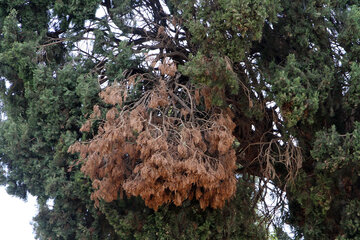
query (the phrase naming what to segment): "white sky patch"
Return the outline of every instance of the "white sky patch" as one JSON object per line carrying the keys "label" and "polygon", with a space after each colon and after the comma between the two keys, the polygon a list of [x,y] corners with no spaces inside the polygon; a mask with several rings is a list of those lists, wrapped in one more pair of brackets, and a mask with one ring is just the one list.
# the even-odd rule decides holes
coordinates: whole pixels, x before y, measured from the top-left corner
{"label": "white sky patch", "polygon": [[53,210],[54,204],[54,199],[48,199],[46,202],[47,205],[50,210]]}
{"label": "white sky patch", "polygon": [[0,239],[5,240],[34,240],[35,238],[33,231],[33,226],[31,225],[32,219],[37,213],[36,200],[35,196],[28,195],[28,199],[27,202],[15,197],[8,195],[4,187],[0,187],[0,212],[1,216],[0,221]]}

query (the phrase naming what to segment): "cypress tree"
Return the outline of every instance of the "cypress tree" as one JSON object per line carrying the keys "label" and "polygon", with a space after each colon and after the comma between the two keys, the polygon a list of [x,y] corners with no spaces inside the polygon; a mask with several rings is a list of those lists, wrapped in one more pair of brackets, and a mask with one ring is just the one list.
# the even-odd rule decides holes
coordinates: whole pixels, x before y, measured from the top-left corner
{"label": "cypress tree", "polygon": [[[146,0],[10,1],[0,1],[0,88],[2,119],[0,123],[0,183],[6,185],[8,193],[25,199],[28,193],[38,197],[39,212],[33,219],[37,239],[290,239],[282,228],[285,222],[292,227],[296,238],[315,239],[360,239],[359,200],[360,104],[360,2],[320,0],[293,1],[277,0]],[[276,206],[270,205],[269,195],[274,196]],[[275,226],[275,233],[270,233],[269,225]],[[53,208],[48,205],[49,199],[54,201]]]}

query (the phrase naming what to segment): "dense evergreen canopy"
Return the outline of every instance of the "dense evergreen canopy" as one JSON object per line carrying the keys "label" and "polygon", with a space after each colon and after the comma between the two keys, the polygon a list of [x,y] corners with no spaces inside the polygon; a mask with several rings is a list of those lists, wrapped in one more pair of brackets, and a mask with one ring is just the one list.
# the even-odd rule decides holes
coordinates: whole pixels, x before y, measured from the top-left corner
{"label": "dense evergreen canopy", "polygon": [[[0,184],[6,185],[8,193],[25,199],[28,193],[38,197],[39,211],[33,221],[37,239],[290,239],[281,229],[285,222],[293,228],[295,238],[316,239],[360,239],[360,2],[356,0],[250,0],[43,0],[0,0],[0,86],[2,119],[0,123]],[[274,224],[276,234],[269,233],[268,224]],[[53,200],[55,205],[49,206],[48,201]]]}

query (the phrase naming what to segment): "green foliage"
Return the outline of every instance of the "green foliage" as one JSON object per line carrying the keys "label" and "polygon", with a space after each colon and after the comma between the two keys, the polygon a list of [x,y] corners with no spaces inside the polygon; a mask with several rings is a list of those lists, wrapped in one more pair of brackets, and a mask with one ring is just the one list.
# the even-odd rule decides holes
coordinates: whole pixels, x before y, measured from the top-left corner
{"label": "green foliage", "polygon": [[[325,238],[334,237],[336,231],[339,226],[335,225],[335,221],[340,221],[343,233],[343,236],[351,236],[351,240],[360,237],[354,229],[358,229],[353,225],[358,221],[353,217],[358,213],[350,211],[355,209],[356,200],[345,201],[345,199],[351,199],[359,194],[357,187],[360,170],[360,166],[359,162],[360,156],[360,124],[356,122],[354,131],[350,134],[342,135],[337,132],[334,125],[329,131],[322,131],[317,133],[314,148],[311,152],[315,164],[313,176],[309,178],[304,171],[298,177],[296,186],[291,189],[291,194],[294,194],[296,201],[292,203],[294,212],[301,207],[304,211],[303,216],[307,218],[304,225],[304,236],[307,238]],[[346,209],[345,212],[340,209]],[[294,219],[289,220],[291,223]],[[353,223],[349,222],[356,221]]]}
{"label": "green foliage", "polygon": [[340,33],[339,37],[339,41],[340,41],[345,50],[348,54],[347,58],[351,61],[355,61],[359,60],[359,56],[360,50],[359,44],[355,44],[353,43],[358,41],[360,37],[360,20],[359,22],[360,14],[360,9],[359,4],[354,3],[356,4],[350,5],[349,9],[343,13],[343,15],[344,27]]}
{"label": "green foliage", "polygon": [[347,106],[351,109],[352,108],[356,108],[359,106],[360,100],[360,65],[356,63],[353,63],[351,66],[351,70],[350,75],[351,73],[350,80],[352,82],[350,82],[348,91],[346,95],[347,99],[347,103],[351,106]]}
{"label": "green foliage", "polygon": [[[3,32],[3,39],[0,44],[0,49],[2,50],[0,53],[0,72],[2,76],[1,80],[2,84],[2,98],[5,104],[5,110],[9,116],[16,117],[21,114],[24,114],[25,108],[25,103],[23,98],[24,92],[23,85],[25,81],[29,80],[32,76],[33,69],[35,68],[35,64],[33,60],[35,57],[36,47],[37,41],[29,37],[27,31],[22,30],[18,27],[19,23],[16,18],[17,11],[13,10],[4,20],[2,32]],[[5,79],[9,81],[11,87],[6,88],[5,83]],[[11,105],[15,105],[19,108],[10,108]]]}
{"label": "green foliage", "polygon": [[297,124],[300,120],[308,121],[310,124],[314,122],[313,115],[317,112],[319,105],[319,92],[310,88],[311,80],[308,78],[315,74],[310,72],[304,73],[300,68],[299,64],[296,60],[294,55],[289,55],[284,69],[277,72],[271,81],[272,85],[272,90],[275,96],[274,97],[277,104],[281,109],[281,113],[285,119],[288,127],[292,127]]}
{"label": "green foliage", "polygon": [[[196,202],[188,201],[180,207],[176,207],[172,205],[162,207],[156,212],[150,209],[145,208],[141,200],[133,198],[121,200],[110,204],[103,204],[101,208],[105,213],[119,235],[123,239],[202,239],[266,239],[266,230],[261,224],[257,223],[257,216],[254,209],[250,207],[251,202],[250,197],[252,190],[246,183],[239,183],[237,195],[222,210],[201,210],[200,206]],[[125,213],[120,209],[126,209]]]}
{"label": "green foliage", "polygon": [[85,21],[89,19],[94,19],[96,10],[98,8],[99,0],[82,1],[62,0],[64,1],[54,1],[53,9],[54,15],[59,17],[60,23],[60,29],[68,28],[69,23],[73,24],[74,30],[78,30],[82,28]]}
{"label": "green foliage", "polygon": [[233,94],[237,93],[239,89],[238,78],[236,74],[232,69],[232,65],[229,58],[220,57],[216,55],[211,57],[207,57],[199,52],[198,54],[190,59],[185,65],[180,67],[180,71],[185,75],[191,78],[196,84],[208,86],[212,88],[220,88],[228,87]]}
{"label": "green foliage", "polygon": [[[262,30],[265,20],[276,21],[276,14],[281,7],[278,1],[263,1],[259,0],[253,1],[247,0],[243,1],[231,0],[221,0],[214,2],[206,0],[197,1],[192,0],[188,1],[174,1],[181,2],[178,7],[182,12],[182,16],[186,21],[185,25],[189,28],[189,30],[192,35],[191,42],[197,46],[198,50],[206,55],[219,54],[223,56],[227,56],[235,61],[240,61],[244,59],[246,52],[250,49],[252,41],[261,39],[262,35]],[[196,17],[192,15],[196,11]]]}
{"label": "green foliage", "polygon": [[344,230],[345,234],[344,234],[337,238],[337,239],[341,240],[354,239],[360,239],[360,231],[359,233],[360,225],[359,217],[360,213],[359,210],[360,204],[358,200],[353,200],[347,204],[344,212],[344,216],[341,222],[341,224]]}

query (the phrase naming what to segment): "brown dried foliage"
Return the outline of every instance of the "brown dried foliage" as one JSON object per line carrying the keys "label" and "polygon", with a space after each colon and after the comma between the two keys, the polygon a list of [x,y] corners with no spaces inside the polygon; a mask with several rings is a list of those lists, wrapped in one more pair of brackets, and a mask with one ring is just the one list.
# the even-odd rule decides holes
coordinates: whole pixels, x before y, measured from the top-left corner
{"label": "brown dried foliage", "polygon": [[[101,98],[107,103],[115,106],[106,112],[106,118],[99,128],[97,133],[90,142],[78,142],[71,146],[69,151],[73,153],[78,152],[83,162],[82,171],[92,179],[94,191],[91,198],[98,204],[99,198],[109,202],[116,199],[124,193],[130,196],[141,196],[145,201],[146,205],[156,210],[163,204],[172,203],[178,206],[186,199],[197,199],[203,209],[209,206],[216,208],[222,207],[228,199],[234,195],[236,188],[236,180],[234,172],[236,167],[236,155],[233,146],[234,137],[232,133],[235,127],[230,109],[222,109],[211,106],[210,97],[210,91],[206,89],[199,91],[192,86],[185,86],[175,83],[176,87],[171,88],[167,86],[167,82],[161,78],[154,81],[154,88],[145,92],[139,100],[131,105],[124,105],[129,87],[118,85],[109,87],[101,93]],[[92,122],[99,117],[99,107],[95,106],[93,114],[83,126],[82,131],[90,130]],[[206,111],[202,112],[196,107],[200,104],[206,105]]]}

